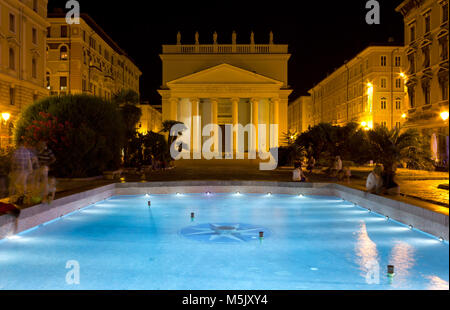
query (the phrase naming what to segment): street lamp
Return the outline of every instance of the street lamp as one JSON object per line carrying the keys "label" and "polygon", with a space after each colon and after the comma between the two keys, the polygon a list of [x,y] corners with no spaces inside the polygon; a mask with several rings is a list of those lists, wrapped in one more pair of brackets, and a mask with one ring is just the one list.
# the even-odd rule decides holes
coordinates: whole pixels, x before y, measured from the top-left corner
{"label": "street lamp", "polygon": [[7,120],[9,120],[11,116],[10,113],[5,112],[5,113],[0,114],[2,115],[2,119],[6,122],[5,123],[9,121]]}
{"label": "street lamp", "polygon": [[441,116],[442,120],[447,121],[449,118],[449,112],[447,111],[442,112],[440,114],[440,118]]}

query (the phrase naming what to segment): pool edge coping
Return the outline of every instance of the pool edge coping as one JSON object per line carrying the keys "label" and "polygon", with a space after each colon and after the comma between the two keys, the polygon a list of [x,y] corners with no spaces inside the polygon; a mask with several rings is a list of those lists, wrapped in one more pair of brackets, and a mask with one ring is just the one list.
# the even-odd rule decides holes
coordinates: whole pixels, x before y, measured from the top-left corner
{"label": "pool edge coping", "polygon": [[[243,192],[256,193],[265,193],[297,195],[301,193],[307,195],[320,195],[335,196],[356,204],[364,208],[383,215],[406,225],[411,225],[415,228],[438,238],[442,237],[445,241],[449,241],[449,216],[404,202],[387,198],[335,183],[305,183],[270,181],[239,181],[186,181],[113,183],[57,199],[51,204],[41,204],[23,210],[18,220],[18,234],[40,225],[59,218],[80,209],[117,195],[136,195],[149,193],[158,194],[173,194],[179,191],[187,193],[214,192],[234,192],[239,189]],[[2,215],[0,219],[0,240],[7,237],[16,219],[9,215]]]}

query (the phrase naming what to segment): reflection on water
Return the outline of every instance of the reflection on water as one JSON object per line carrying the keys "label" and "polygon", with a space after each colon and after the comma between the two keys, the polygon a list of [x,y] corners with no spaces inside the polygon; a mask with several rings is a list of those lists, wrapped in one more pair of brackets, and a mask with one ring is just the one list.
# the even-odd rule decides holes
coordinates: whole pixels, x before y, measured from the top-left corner
{"label": "reflection on water", "polygon": [[355,250],[357,258],[357,262],[361,271],[361,274],[364,278],[368,274],[370,266],[373,266],[373,262],[376,261],[378,262],[378,251],[376,245],[370,238],[367,232],[366,224],[364,221],[360,221],[360,226],[357,232],[357,239],[355,247]]}
{"label": "reflection on water", "polygon": [[430,290],[449,290],[449,282],[442,279],[437,276],[426,276],[425,278],[429,280],[431,282],[427,285],[427,289]]}
{"label": "reflection on water", "polygon": [[395,277],[392,283],[392,287],[402,287],[407,286],[407,281],[411,270],[415,264],[415,257],[414,259],[415,252],[414,248],[410,244],[403,242],[398,241],[394,246],[390,255],[389,260],[389,264],[395,266]]}

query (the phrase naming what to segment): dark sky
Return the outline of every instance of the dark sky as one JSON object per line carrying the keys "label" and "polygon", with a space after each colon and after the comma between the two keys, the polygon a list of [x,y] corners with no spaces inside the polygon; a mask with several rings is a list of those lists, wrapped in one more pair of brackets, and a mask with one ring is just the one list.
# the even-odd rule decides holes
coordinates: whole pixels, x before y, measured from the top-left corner
{"label": "dark sky", "polygon": [[[176,32],[181,31],[183,43],[193,44],[195,30],[200,32],[200,43],[212,43],[212,32],[218,31],[218,43],[231,44],[231,34],[234,29],[238,35],[237,43],[249,43],[250,31],[255,31],[255,42],[261,44],[268,43],[270,30],[274,32],[275,43],[288,44],[292,55],[289,64],[289,83],[294,92],[290,98],[294,98],[305,93],[335,68],[339,67],[346,59],[350,59],[370,43],[384,43],[392,36],[398,43],[403,43],[403,23],[401,14],[394,11],[401,0],[378,0],[381,8],[381,25],[368,25],[365,21],[367,0],[299,0],[291,1],[273,0],[269,2],[244,0],[238,1],[221,1],[121,0],[79,0],[82,12],[90,15],[135,61],[143,73],[141,80],[141,94],[143,100],[149,100],[153,104],[160,104],[160,98],[156,91],[161,84],[161,62],[159,56],[162,44],[176,44]],[[55,7],[65,8],[66,0],[49,0],[49,12]]]}

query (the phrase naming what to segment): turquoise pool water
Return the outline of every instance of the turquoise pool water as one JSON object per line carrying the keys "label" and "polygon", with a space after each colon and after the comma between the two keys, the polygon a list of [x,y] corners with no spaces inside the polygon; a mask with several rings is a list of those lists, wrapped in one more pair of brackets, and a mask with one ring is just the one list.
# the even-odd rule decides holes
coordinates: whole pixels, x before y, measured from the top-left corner
{"label": "turquoise pool water", "polygon": [[[449,248],[448,243],[368,211],[336,197],[247,194],[188,194],[182,195],[116,196],[21,234],[16,239],[7,239],[0,242],[0,289],[54,289],[58,290],[89,289],[221,289],[225,290],[280,289],[298,290],[307,289],[353,290],[368,289],[449,289]],[[387,277],[387,265],[395,265],[395,276]]]}

